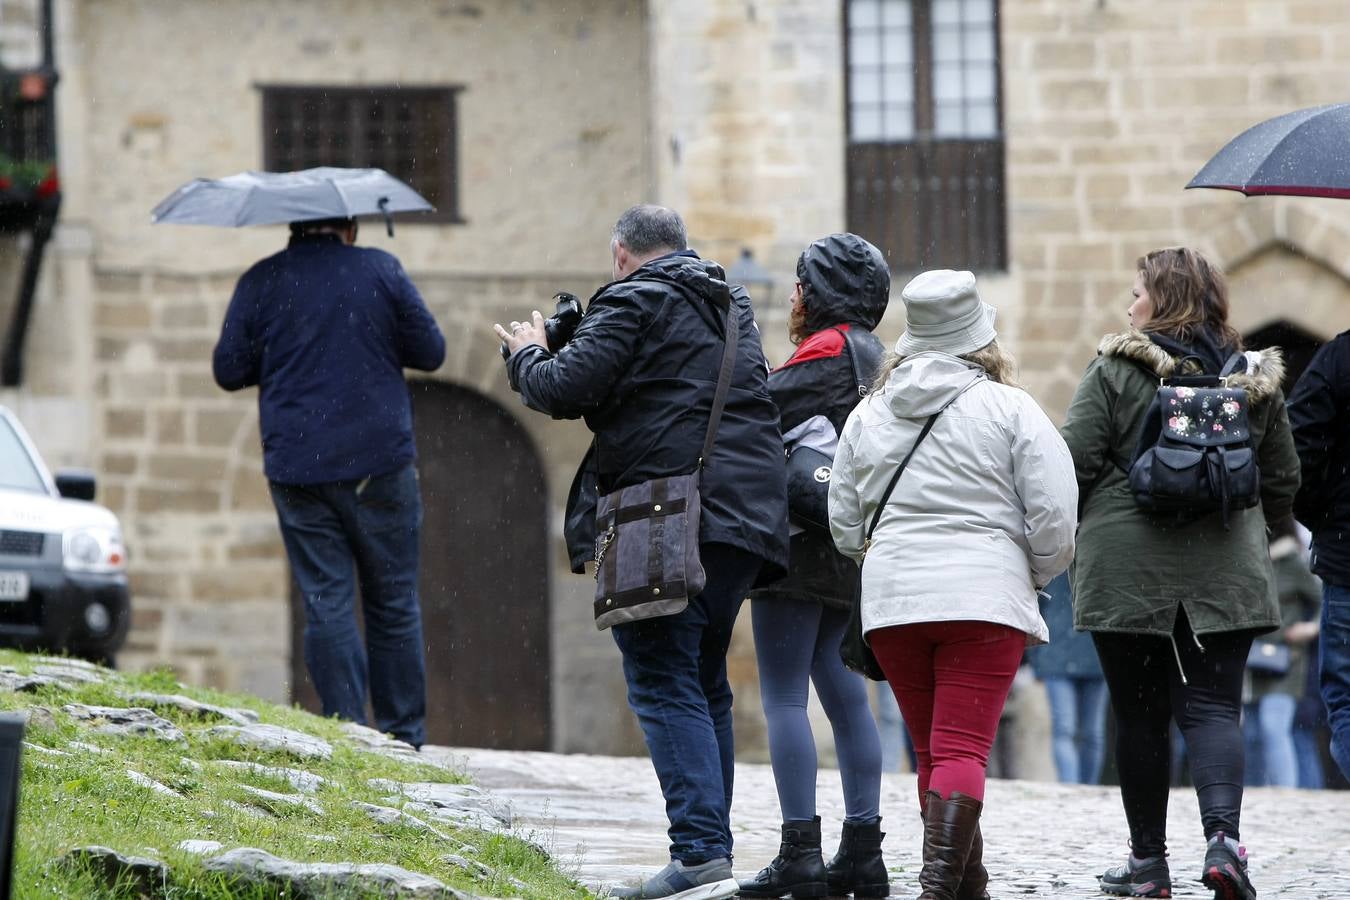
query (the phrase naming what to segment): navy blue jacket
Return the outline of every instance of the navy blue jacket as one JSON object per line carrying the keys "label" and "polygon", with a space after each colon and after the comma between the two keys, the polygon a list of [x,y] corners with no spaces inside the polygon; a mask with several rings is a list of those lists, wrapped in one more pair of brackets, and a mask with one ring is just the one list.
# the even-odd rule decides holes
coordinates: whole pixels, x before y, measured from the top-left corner
{"label": "navy blue jacket", "polygon": [[1302,481],[1294,505],[1295,516],[1312,532],[1312,570],[1324,580],[1338,586],[1350,586],[1350,330],[1323,345],[1314,356],[1294,387],[1288,399],[1288,415],[1294,442],[1301,464]]}
{"label": "navy blue jacket", "polygon": [[392,471],[415,460],[410,394],[402,373],[403,367],[431,371],[445,360],[445,339],[398,259],[379,249],[350,246],[333,234],[292,239],[287,249],[255,264],[238,280],[213,357],[214,380],[229,392],[258,385],[265,473],[271,481],[289,484],[312,484],[363,478]]}
{"label": "navy blue jacket", "polygon": [[750,303],[742,288],[728,288],[722,268],[686,251],[648,262],[626,278],[601,288],[592,298],[573,338],[555,356],[536,344],[519,349],[508,361],[509,381],[527,406],[559,418],[584,418],[596,439],[569,496],[566,537],[574,568],[593,556],[596,491],[607,492],[654,478],[693,472],[703,442],[724,347],[725,317],[729,308],[738,318],[738,346],[729,395],[712,454],[703,471],[701,543],[725,543],[752,552],[768,563],[761,577],[777,577],[786,566],[788,557],[786,479],[778,414],[767,388],[767,367]]}

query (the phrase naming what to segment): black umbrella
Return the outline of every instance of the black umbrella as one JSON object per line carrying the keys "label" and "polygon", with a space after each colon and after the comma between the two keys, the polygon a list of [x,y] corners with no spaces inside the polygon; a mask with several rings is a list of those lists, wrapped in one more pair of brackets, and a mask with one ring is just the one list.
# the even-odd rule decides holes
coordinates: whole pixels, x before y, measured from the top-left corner
{"label": "black umbrella", "polygon": [[1321,106],[1289,113],[1257,124],[1230,141],[1200,170],[1186,187],[1235,190],[1247,195],[1285,195],[1350,199],[1350,103]]}

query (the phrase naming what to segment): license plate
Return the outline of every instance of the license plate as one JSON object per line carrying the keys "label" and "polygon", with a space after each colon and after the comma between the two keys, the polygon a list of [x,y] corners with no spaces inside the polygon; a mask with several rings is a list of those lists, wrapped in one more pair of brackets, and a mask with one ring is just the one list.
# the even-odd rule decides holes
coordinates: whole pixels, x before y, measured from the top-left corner
{"label": "license plate", "polygon": [[27,599],[29,591],[29,578],[26,572],[0,572],[0,601],[23,601]]}

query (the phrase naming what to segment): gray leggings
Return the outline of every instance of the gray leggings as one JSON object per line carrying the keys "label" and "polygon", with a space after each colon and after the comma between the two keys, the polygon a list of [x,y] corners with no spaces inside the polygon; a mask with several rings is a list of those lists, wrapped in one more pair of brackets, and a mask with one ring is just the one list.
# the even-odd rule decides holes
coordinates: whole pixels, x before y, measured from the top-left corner
{"label": "gray leggings", "polygon": [[848,613],[815,603],[756,596],[751,605],[762,702],[767,722],[771,761],[784,821],[810,820],[816,815],[815,794],[817,767],[816,749],[807,712],[809,686],[812,682],[833,729],[848,821],[866,821],[879,815],[881,752],[876,724],[868,703],[864,678],[845,669],[838,655]]}

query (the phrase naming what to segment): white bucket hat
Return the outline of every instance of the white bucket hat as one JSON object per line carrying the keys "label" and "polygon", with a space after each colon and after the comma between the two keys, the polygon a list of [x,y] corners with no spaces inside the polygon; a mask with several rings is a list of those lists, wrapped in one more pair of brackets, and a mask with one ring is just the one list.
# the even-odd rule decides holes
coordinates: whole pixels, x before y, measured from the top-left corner
{"label": "white bucket hat", "polygon": [[994,326],[996,310],[981,301],[976,288],[975,276],[969,271],[933,270],[919,274],[903,288],[902,298],[906,305],[906,330],[895,344],[895,352],[903,357],[926,351],[937,351],[953,355],[961,355],[983,348],[998,336]]}

